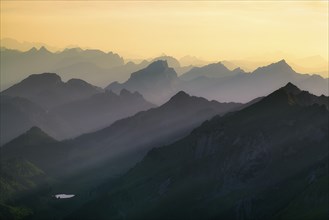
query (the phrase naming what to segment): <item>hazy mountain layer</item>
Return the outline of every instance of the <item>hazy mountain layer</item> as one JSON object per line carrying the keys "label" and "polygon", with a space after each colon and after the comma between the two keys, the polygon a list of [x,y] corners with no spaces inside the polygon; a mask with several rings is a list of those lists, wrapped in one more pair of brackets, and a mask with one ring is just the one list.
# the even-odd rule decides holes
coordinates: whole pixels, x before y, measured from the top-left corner
{"label": "hazy mountain layer", "polygon": [[150,61],[143,60],[137,63],[133,62],[125,62],[124,59],[117,54],[110,52],[107,53],[100,50],[96,50],[88,49],[84,50],[80,48],[68,48],[59,52],[50,52],[42,45],[40,49],[32,48],[25,52],[1,47],[1,58],[2,62],[1,69],[1,83],[0,85],[1,91],[11,86],[32,74],[47,72],[54,72],[61,76],[66,81],[73,78],[77,78],[85,80],[97,86],[104,87],[111,82],[116,81],[122,82],[128,79],[131,73],[146,67],[147,65],[156,60],[163,59],[168,60],[170,66],[175,68],[178,73],[183,73],[192,68],[191,66],[181,67],[179,62],[175,58],[168,56],[163,56],[155,58]]}
{"label": "hazy mountain layer", "polygon": [[35,74],[31,75],[25,79],[0,93],[1,95],[5,95],[13,97],[19,97],[26,98],[36,103],[41,106],[47,110],[62,104],[70,102],[75,100],[87,98],[103,90],[90,84],[82,80],[78,79],[72,79],[65,83],[61,79],[57,74],[53,73],[44,73],[42,74]]}
{"label": "hazy mountain layer", "polygon": [[[180,85],[180,89],[186,91],[191,94],[221,101],[247,102],[255,98],[269,94],[277,88],[283,86],[289,82],[293,83],[300,87],[300,88],[316,95],[328,95],[328,78],[325,79],[317,75],[308,75],[296,73],[284,60],[279,61],[279,62],[271,64],[267,66],[261,67],[250,73],[242,74],[229,74],[225,77],[218,78],[212,77],[213,78],[206,77],[207,73],[206,70],[202,77],[196,78],[190,81],[184,82]],[[222,76],[219,71],[218,75]]]}
{"label": "hazy mountain layer", "polygon": [[[71,78],[81,78],[87,80],[99,77],[105,74],[110,74],[110,71],[104,71],[115,67],[124,65],[124,60],[118,55],[111,52],[107,53],[99,50],[83,50],[79,48],[67,49],[60,52],[53,53],[49,51],[43,46],[39,49],[33,48],[25,52],[15,50],[5,49],[1,50],[1,58],[2,62],[1,69],[1,90],[5,89],[32,74],[46,72],[54,72],[57,70],[61,70],[60,75],[67,80]],[[111,80],[110,76],[106,79]],[[66,73],[69,76],[65,77]]]}
{"label": "hazy mountain layer", "polygon": [[142,96],[138,93],[132,93],[123,89],[119,95],[109,92],[105,92],[101,89],[85,82],[81,80],[73,79],[64,83],[58,75],[49,73],[32,75],[25,79],[21,82],[9,88],[1,93],[1,144],[5,143],[15,137],[21,134],[33,126],[37,126],[55,138],[60,140],[66,138],[71,138],[79,135],[97,130],[108,126],[116,120],[130,116],[140,111],[154,107],[154,105],[144,100]]}
{"label": "hazy mountain layer", "polygon": [[[197,67],[192,69],[178,78],[173,69],[169,68],[165,61],[154,62],[144,69],[132,74],[127,82],[120,84],[116,82],[109,85],[106,89],[116,91],[125,88],[131,91],[138,91],[145,96],[146,99],[158,104],[165,102],[174,93],[181,90],[193,95],[204,97],[211,100],[216,100],[224,102],[234,101],[235,102],[247,102],[261,96],[267,95],[279,87],[283,86],[289,82],[292,82],[301,88],[310,92],[316,95],[328,95],[328,78],[325,79],[318,75],[312,75],[300,74],[296,72],[283,60],[266,66],[261,67],[250,73],[246,73],[238,68],[231,71],[225,67],[222,63],[211,64],[201,67]],[[163,64],[159,65],[160,62]],[[170,72],[173,74],[168,74]]]}

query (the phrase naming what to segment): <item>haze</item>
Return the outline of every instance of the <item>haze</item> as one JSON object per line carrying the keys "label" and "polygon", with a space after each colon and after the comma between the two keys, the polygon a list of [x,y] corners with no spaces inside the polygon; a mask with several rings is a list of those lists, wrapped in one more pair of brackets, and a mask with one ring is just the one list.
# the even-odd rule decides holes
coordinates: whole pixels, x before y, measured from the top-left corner
{"label": "haze", "polygon": [[99,2],[81,1],[57,1],[35,2],[1,1],[1,38],[12,38],[22,42],[42,42],[57,48],[64,48],[70,45],[75,45],[117,52],[121,55],[130,58],[147,58],[158,56],[163,53],[180,58],[186,55],[193,55],[209,61],[240,59],[253,59],[260,57],[264,60],[271,60],[280,58],[291,59],[318,56],[328,61],[328,1],[252,2],[171,2],[133,2],[103,1]]}

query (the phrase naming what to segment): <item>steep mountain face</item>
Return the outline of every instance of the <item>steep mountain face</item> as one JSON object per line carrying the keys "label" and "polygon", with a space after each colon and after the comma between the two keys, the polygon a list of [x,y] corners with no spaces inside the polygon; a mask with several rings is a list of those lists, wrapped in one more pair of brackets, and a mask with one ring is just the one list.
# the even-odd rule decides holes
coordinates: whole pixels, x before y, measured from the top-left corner
{"label": "steep mountain face", "polygon": [[26,98],[48,110],[56,106],[72,101],[89,97],[101,91],[101,89],[85,82],[85,81],[77,79],[72,79],[65,83],[61,79],[57,74],[53,73],[45,73],[41,74],[35,74],[31,75],[17,84],[7,89],[0,94],[15,97],[19,97]]}
{"label": "steep mountain face", "polygon": [[195,67],[189,71],[183,74],[183,75],[179,77],[184,80],[190,80],[195,79],[199,77],[217,78],[226,77],[230,77],[234,76],[238,74],[242,74],[246,73],[242,70],[238,68],[234,70],[231,71],[224,66],[220,61],[219,63],[209,64],[205,66],[201,67]]}
{"label": "steep mountain face", "polygon": [[216,117],[204,123],[185,138],[167,146],[152,149],[143,160],[121,178],[116,187],[112,187],[108,192],[71,215],[68,219],[109,219],[259,219],[326,219],[329,215],[327,206],[328,198],[328,120],[329,114],[327,106],[318,104],[324,97],[317,97],[301,91],[291,83],[242,110],[220,117]]}
{"label": "steep mountain face", "polygon": [[149,65],[144,69],[138,71],[131,74],[130,78],[125,82],[121,84],[116,82],[110,84],[106,89],[111,90],[117,92],[124,88],[128,90],[133,92],[138,91],[149,101],[156,104],[161,104],[169,99],[173,95],[177,92],[177,84],[180,82],[174,69],[169,67],[167,61],[159,60],[154,62]]}
{"label": "steep mountain face", "polygon": [[73,136],[101,129],[109,125],[115,121],[133,115],[138,112],[147,110],[156,106],[144,100],[143,96],[136,92],[132,93],[123,89],[118,95],[110,91],[106,91],[103,93],[99,93],[85,99],[79,100],[64,104],[52,109],[51,114],[57,115],[71,127],[74,132]]}

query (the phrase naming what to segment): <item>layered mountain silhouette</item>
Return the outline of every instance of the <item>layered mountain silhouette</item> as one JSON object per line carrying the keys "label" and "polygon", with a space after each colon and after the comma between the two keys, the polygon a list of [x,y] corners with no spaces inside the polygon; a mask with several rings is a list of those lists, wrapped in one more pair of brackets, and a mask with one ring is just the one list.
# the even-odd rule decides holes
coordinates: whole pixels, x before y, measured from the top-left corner
{"label": "layered mountain silhouette", "polygon": [[138,93],[132,93],[123,89],[119,95],[105,91],[82,80],[72,79],[65,83],[61,79],[58,75],[51,73],[45,73],[30,76],[19,83],[9,88],[1,93],[1,144],[5,143],[21,134],[33,126],[37,126],[53,137],[60,140],[66,138],[70,138],[108,126],[116,120],[130,116],[140,111],[154,107],[154,105],[148,102]]}
{"label": "layered mountain silhouette", "polygon": [[[88,80],[111,71],[103,71],[106,70],[110,70],[111,68],[124,65],[124,60],[118,55],[111,52],[107,53],[99,50],[83,50],[79,48],[66,49],[60,52],[55,53],[48,51],[44,46],[39,49],[33,48],[25,52],[2,48],[1,55],[2,62],[1,69],[2,77],[1,88],[4,89],[25,78],[30,74],[55,71],[59,69],[63,71],[61,76],[67,80],[71,78],[80,78]],[[83,64],[85,64],[91,68],[83,70]],[[66,78],[65,75],[69,75]]]}
{"label": "layered mountain silhouette", "polygon": [[[73,48],[53,53],[42,47],[24,52],[1,48],[0,139],[1,162],[0,189],[0,219],[246,219],[326,219],[328,215],[328,125],[329,115],[328,78],[298,73],[284,60],[260,67],[251,72],[245,72],[230,61],[207,64],[198,58],[187,56],[179,61],[173,57],[165,55],[138,62],[127,62],[120,56],[111,52]],[[76,196],[69,200],[58,200],[53,197],[59,193],[70,193]],[[192,67],[192,63],[198,63],[199,67]]]}
{"label": "layered mountain silhouette", "polygon": [[81,170],[87,167],[100,166],[106,167],[106,173],[112,175],[119,174],[132,166],[141,159],[152,146],[159,144],[161,145],[170,143],[186,135],[195,127],[204,121],[218,114],[223,114],[242,106],[238,103],[219,103],[215,101],[209,101],[203,98],[193,97],[183,92],[179,92],[166,103],[162,106],[145,111],[140,112],[135,115],[115,122],[110,126],[101,130],[78,137],[73,140],[64,143],[66,149],[70,149],[68,160],[64,163],[66,167],[70,167],[68,171],[76,172],[76,170]]}
{"label": "layered mountain silhouette", "polygon": [[191,94],[222,101],[227,101],[246,102],[258,97],[269,94],[277,88],[285,85],[286,83],[291,82],[295,84],[304,90],[306,90],[316,95],[328,95],[328,78],[325,79],[317,75],[309,75],[296,73],[286,62],[284,59],[280,61],[257,69],[253,72],[245,74],[230,74],[226,77],[217,79],[213,78],[200,77],[183,83],[180,88]]}
{"label": "layered mountain silhouette", "polygon": [[[228,69],[221,63],[210,64],[202,67],[195,67],[178,78],[177,76],[165,61],[156,61],[144,69],[132,74],[129,80],[121,84],[117,82],[112,83],[105,89],[110,89],[116,92],[123,88],[132,91],[139,91],[147,100],[160,105],[170,98],[173,93],[183,90],[192,95],[204,97],[211,100],[215,100],[227,102],[231,101],[238,102],[247,102],[261,96],[268,95],[277,88],[282,86],[289,82],[292,82],[301,88],[310,92],[316,95],[328,95],[328,78],[325,79],[317,75],[300,74],[296,72],[287,64],[285,60],[280,61],[257,69],[254,72],[246,73],[238,67],[232,71]],[[168,71],[173,73],[168,75]]]}
{"label": "layered mountain silhouette", "polygon": [[5,95],[13,97],[19,97],[26,98],[34,102],[48,110],[59,105],[72,101],[80,99],[87,98],[103,90],[90,84],[82,80],[78,79],[72,79],[65,83],[61,79],[57,74],[53,73],[44,73],[42,74],[37,74],[31,75],[25,79],[11,87],[1,92],[1,95]]}
{"label": "layered mountain silhouette", "polygon": [[152,62],[161,59],[168,60],[170,66],[175,68],[178,73],[183,73],[193,67],[182,67],[176,59],[170,56],[161,56],[156,58],[150,59],[150,61],[145,60],[138,62],[128,62],[118,55],[112,52],[104,52],[100,50],[75,48],[68,48],[62,51],[54,52],[48,51],[46,47],[42,46],[38,49],[34,47],[24,52],[16,50],[1,47],[1,57],[2,61],[1,70],[1,83],[0,85],[1,91],[11,86],[32,74],[47,72],[56,72],[66,81],[73,78],[83,79],[97,86],[104,87],[110,82],[117,81],[122,82],[128,79],[131,73],[144,68]]}
{"label": "layered mountain silhouette", "polygon": [[111,91],[117,92],[124,88],[128,90],[133,92],[138,91],[149,101],[156,104],[161,104],[168,100],[169,98],[177,92],[179,81],[176,71],[173,68],[169,67],[167,61],[163,60],[159,60],[152,63],[145,68],[136,72],[132,73],[129,79],[125,82],[121,84],[115,81],[105,88]]}
{"label": "layered mountain silhouette", "polygon": [[142,161],[120,178],[116,186],[112,186],[108,191],[71,215],[68,219],[106,219],[110,218],[121,219],[271,219],[325,219],[328,215],[328,137],[328,97],[317,97],[301,90],[290,83],[257,102],[239,111],[206,121],[199,127],[193,130],[191,134],[169,145],[152,149]]}
{"label": "layered mountain silhouette", "polygon": [[[33,187],[18,188],[6,197],[11,198],[16,195],[19,204],[32,200],[24,197],[27,193],[38,197],[39,190],[33,194],[35,187],[48,183],[53,187],[67,190],[72,183],[74,191],[80,193],[90,189],[85,184],[91,184],[95,187],[102,182],[127,170],[140,160],[152,146],[168,144],[186,135],[195,127],[199,125],[205,120],[209,119],[215,115],[226,113],[242,106],[238,103],[219,103],[215,101],[209,101],[203,98],[191,96],[183,92],[179,92],[166,103],[159,107],[140,112],[135,115],[115,122],[111,126],[93,133],[86,134],[71,140],[59,142],[53,139],[38,127],[33,127],[23,134],[1,147],[2,161],[15,161],[20,163],[24,161],[41,173],[33,182]],[[101,100],[106,99],[129,99],[136,100],[136,96],[142,98],[137,92],[133,94],[123,89],[119,95],[109,92],[95,95]],[[30,179],[11,182],[5,179],[5,186],[10,187],[22,184]],[[35,208],[40,206],[38,200],[26,206]],[[75,107],[80,108],[87,104],[79,101]],[[12,168],[10,172],[17,172]],[[40,215],[45,217],[43,211]],[[49,179],[57,180],[49,182]],[[79,184],[78,188],[73,184]]]}
{"label": "layered mountain silhouette", "polygon": [[[61,174],[64,166],[67,172],[72,172],[101,164],[106,163],[107,174],[118,174],[132,166],[145,155],[146,152],[153,146],[159,144],[167,144],[187,134],[195,127],[199,125],[204,121],[218,114],[223,114],[236,108],[242,107],[239,103],[219,103],[215,101],[209,101],[203,98],[193,97],[183,92],[179,92],[166,103],[162,106],[145,111],[140,112],[133,116],[117,121],[110,126],[93,133],[86,134],[71,140],[60,142],[56,148],[60,152],[47,155],[43,154],[43,159],[48,157],[48,162],[51,161],[51,166]],[[121,96],[135,96],[139,94],[131,94],[123,89]],[[38,157],[40,152],[36,151],[31,153]],[[113,96],[118,99],[117,95],[111,93],[106,95]],[[65,154],[60,157],[57,156]]]}

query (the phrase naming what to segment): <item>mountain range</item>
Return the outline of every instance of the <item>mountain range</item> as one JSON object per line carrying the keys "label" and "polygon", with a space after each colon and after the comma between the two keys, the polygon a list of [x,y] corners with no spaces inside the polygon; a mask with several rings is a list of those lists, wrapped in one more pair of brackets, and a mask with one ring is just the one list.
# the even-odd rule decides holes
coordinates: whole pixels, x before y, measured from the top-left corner
{"label": "mountain range", "polygon": [[51,52],[44,46],[42,46],[38,49],[34,47],[26,51],[13,50],[1,47],[1,58],[2,62],[1,67],[1,83],[0,85],[1,91],[8,88],[32,74],[38,74],[46,72],[54,72],[61,76],[66,81],[73,78],[81,79],[98,86],[102,87],[106,86],[109,82],[116,81],[121,82],[129,78],[129,74],[145,67],[152,62],[161,59],[166,59],[180,74],[192,68],[189,66],[181,66],[178,60],[170,56],[163,56],[137,62],[126,61],[120,56],[112,52],[106,52],[94,49],[69,48],[56,52]]}
{"label": "mountain range", "polygon": [[33,126],[37,126],[53,137],[60,140],[70,138],[108,126],[116,120],[130,116],[140,111],[154,107],[154,105],[148,102],[137,92],[131,94],[128,90],[123,90],[118,95],[104,90],[79,79],[72,79],[67,82],[63,82],[57,74],[49,73],[32,75],[2,92],[1,93],[1,145],[23,133]]}
{"label": "mountain range", "polygon": [[173,143],[162,147],[158,145],[149,152],[143,160],[119,179],[117,183],[99,197],[91,201],[70,215],[67,219],[176,219],[325,219],[328,215],[328,151],[328,97],[316,97],[300,90],[294,85],[290,83],[255,103],[239,111],[213,118],[192,131],[189,135]]}
{"label": "mountain range", "polygon": [[[35,127],[1,147],[2,162],[7,174],[2,176],[1,187],[11,189],[0,203],[1,210],[9,216],[13,212],[39,219],[52,217],[63,219],[179,219],[183,217],[190,219],[212,219],[216,218],[235,219],[294,219],[309,218],[324,219],[328,215],[327,204],[328,192],[325,188],[328,184],[328,136],[329,100],[328,96],[316,96],[289,83],[265,97],[259,98],[244,105],[236,103],[220,103],[189,95],[182,91],[179,92],[162,105],[115,122],[109,127],[65,141],[57,141],[46,134],[39,128]],[[77,198],[63,206],[52,200],[50,196],[60,191],[75,193]],[[124,89],[121,95],[135,96]],[[22,203],[25,207],[22,212]]]}
{"label": "mountain range", "polygon": [[[2,159],[3,166],[9,167],[7,172],[16,173],[22,164],[29,164],[26,171],[32,175],[20,177],[10,175],[3,176],[2,187],[12,188],[5,198],[15,199],[19,204],[31,199],[25,197],[31,193],[48,194],[59,188],[76,193],[82,193],[90,188],[118,175],[127,170],[144,157],[147,151],[155,145],[169,144],[186,135],[195,127],[199,125],[204,121],[218,114],[222,115],[229,111],[243,107],[238,103],[219,103],[215,101],[209,101],[203,98],[193,97],[183,92],[179,92],[166,103],[159,107],[140,112],[133,116],[117,121],[107,128],[91,133],[83,135],[71,140],[57,141],[48,135],[38,127],[34,127],[1,147]],[[121,96],[137,96],[122,89]],[[36,200],[29,205],[36,208],[40,205]],[[115,94],[109,92],[107,95],[117,98]],[[34,184],[25,186],[28,181]],[[1,202],[7,205],[7,199]],[[43,191],[35,191],[39,187]],[[19,164],[10,166],[6,164]],[[50,186],[52,190],[48,191]],[[16,206],[10,208],[15,209]]]}
{"label": "mountain range", "polygon": [[[179,77],[174,69],[164,60],[157,60],[142,69],[131,74],[130,78],[124,83],[113,82],[104,90],[79,79],[71,79],[66,82],[62,81],[61,77],[54,73],[34,74],[5,90],[1,94],[2,109],[3,113],[1,126],[3,130],[1,144],[22,133],[32,126],[38,126],[57,139],[70,138],[106,127],[116,120],[135,114],[139,111],[154,107],[152,103],[160,105],[166,102],[176,93],[181,90],[193,95],[206,98],[210,100],[218,100],[224,102],[236,101],[234,102],[244,103],[267,94],[286,83],[290,81],[302,88],[316,95],[328,95],[328,80],[316,75],[305,75],[296,73],[284,60],[257,69],[251,73],[246,73],[238,68],[231,71],[221,63],[210,64],[203,67],[194,68]],[[123,98],[115,98],[117,93],[121,97],[120,91],[124,89],[136,94],[126,99],[126,104],[122,104]],[[20,97],[13,99],[2,97]],[[137,93],[141,94],[146,100],[142,98]],[[23,111],[25,104],[27,110]],[[132,101],[133,96],[136,100]]]}
{"label": "mountain range", "polygon": [[124,83],[113,82],[105,88],[116,92],[123,88],[133,91],[138,91],[142,93],[146,99],[157,104],[161,104],[169,99],[173,93],[182,90],[190,94],[224,102],[232,101],[245,103],[255,98],[269,94],[277,88],[284,85],[289,82],[292,82],[301,88],[317,95],[328,95],[328,78],[323,78],[318,75],[314,75],[300,74],[296,72],[283,60],[257,69],[251,73],[247,73],[240,69],[229,70],[221,63],[210,64],[202,67],[196,67],[178,77],[174,69],[169,67],[165,60],[154,62],[147,67],[132,74],[130,78]]}
{"label": "mountain range", "polygon": [[[328,219],[328,131],[329,115],[328,78],[298,73],[284,60],[259,67],[251,72],[246,72],[233,62],[227,61],[208,63],[199,58],[187,56],[179,60],[164,54],[158,57],[129,63],[117,54],[97,50],[74,48],[52,53],[44,47],[24,52],[1,48],[1,62],[0,129],[1,172],[0,179],[0,219],[235,219],[239,220],[258,219]],[[56,194],[72,194],[71,199],[57,199]],[[192,62],[199,63],[198,68],[187,64]]]}
{"label": "mountain range", "polygon": [[[107,174],[115,175],[120,173],[127,169],[141,159],[148,150],[153,146],[157,144],[167,144],[186,135],[195,127],[204,121],[218,114],[223,114],[237,108],[241,108],[241,104],[237,103],[219,103],[215,101],[209,101],[203,98],[192,97],[183,92],[179,92],[163,105],[146,111],[142,111],[132,116],[117,121],[108,127],[91,133],[85,134],[73,139],[60,142],[51,147],[58,150],[58,153],[43,154],[43,158],[53,167],[53,172],[62,174],[76,172],[87,167],[91,167],[110,162],[105,166]],[[2,149],[12,148],[11,146],[15,139],[2,147]],[[34,151],[29,153],[34,157],[38,157],[40,151]],[[21,157],[25,157],[28,153],[24,153],[18,151]],[[37,162],[30,158],[26,158],[33,163]],[[67,167],[64,173],[63,167]],[[45,164],[40,167],[44,168]],[[153,133],[153,135],[148,134]]]}

